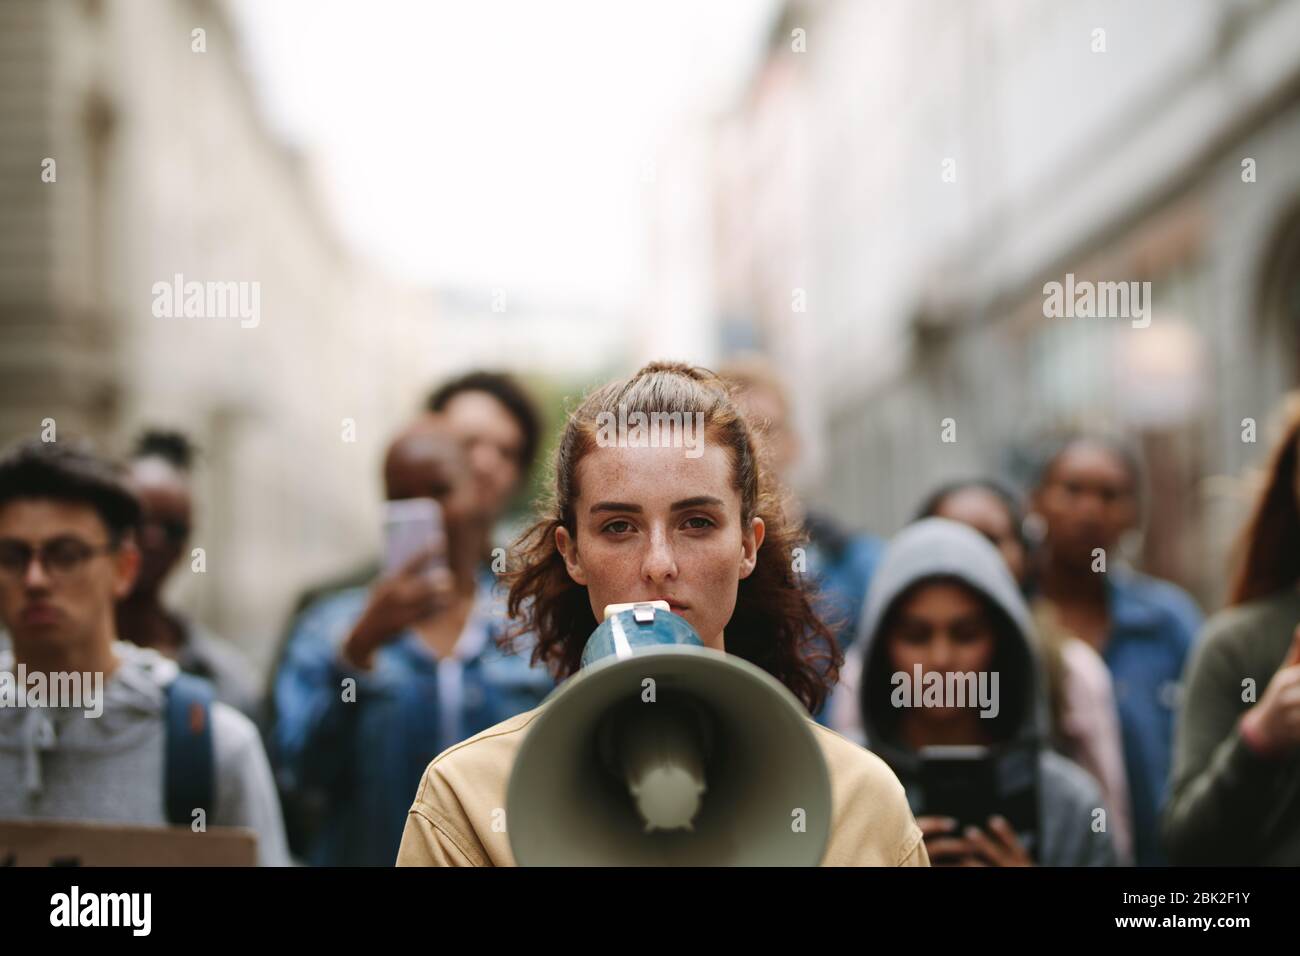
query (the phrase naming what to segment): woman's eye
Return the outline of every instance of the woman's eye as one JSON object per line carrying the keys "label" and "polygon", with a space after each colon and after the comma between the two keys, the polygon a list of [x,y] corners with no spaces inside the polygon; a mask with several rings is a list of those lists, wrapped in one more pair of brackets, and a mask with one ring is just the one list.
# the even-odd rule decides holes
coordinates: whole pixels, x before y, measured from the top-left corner
{"label": "woman's eye", "polygon": [[608,523],[603,529],[603,531],[618,534],[624,534],[632,529],[631,523],[625,520],[620,519]]}
{"label": "woman's eye", "polygon": [[952,635],[955,642],[964,645],[968,645],[976,642],[983,638],[984,634],[984,629],[979,626],[953,628]]}
{"label": "woman's eye", "polygon": [[713,527],[715,523],[710,519],[703,516],[694,516],[686,520],[686,527],[695,530]]}

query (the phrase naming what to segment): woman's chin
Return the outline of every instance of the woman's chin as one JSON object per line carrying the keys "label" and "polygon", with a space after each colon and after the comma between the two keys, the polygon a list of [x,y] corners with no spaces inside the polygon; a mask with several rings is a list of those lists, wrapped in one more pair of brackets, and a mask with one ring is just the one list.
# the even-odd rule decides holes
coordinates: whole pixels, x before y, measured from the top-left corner
{"label": "woman's chin", "polygon": [[704,646],[721,651],[726,651],[723,631],[718,631],[710,633],[700,628],[687,617],[688,621],[700,636]]}

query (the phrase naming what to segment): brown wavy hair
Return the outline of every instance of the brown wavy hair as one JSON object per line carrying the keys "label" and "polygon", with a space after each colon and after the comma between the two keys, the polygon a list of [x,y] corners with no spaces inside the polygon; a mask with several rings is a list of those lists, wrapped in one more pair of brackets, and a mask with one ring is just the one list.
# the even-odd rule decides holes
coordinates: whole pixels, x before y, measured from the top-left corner
{"label": "brown wavy hair", "polygon": [[783,493],[762,460],[752,431],[736,404],[730,387],[712,371],[680,362],[658,361],[646,365],[629,378],[609,383],[589,394],[568,418],[554,458],[554,490],[541,509],[541,517],[515,542],[507,612],[516,623],[512,637],[530,634],[536,642],[532,654],[533,663],[544,663],[558,679],[577,672],[584,645],[597,625],[585,587],[571,580],[555,541],[556,530],[563,525],[576,540],[577,465],[595,447],[598,416],[603,412],[617,414],[620,405],[632,412],[704,414],[707,439],[726,447],[733,469],[733,483],[741,497],[741,521],[747,525],[755,515],[764,520],[765,532],[752,573],[739,582],[735,611],[726,627],[726,649],[774,676],[813,713],[819,711],[836,679],[843,658],[833,634],[813,609],[813,593],[794,571],[792,553],[801,533],[787,522]]}
{"label": "brown wavy hair", "polygon": [[1297,465],[1300,461],[1300,392],[1292,392],[1284,402],[1282,412],[1282,435],[1270,454],[1263,482],[1250,517],[1235,548],[1235,569],[1228,604],[1234,606],[1271,595],[1292,587],[1300,580],[1300,507]]}

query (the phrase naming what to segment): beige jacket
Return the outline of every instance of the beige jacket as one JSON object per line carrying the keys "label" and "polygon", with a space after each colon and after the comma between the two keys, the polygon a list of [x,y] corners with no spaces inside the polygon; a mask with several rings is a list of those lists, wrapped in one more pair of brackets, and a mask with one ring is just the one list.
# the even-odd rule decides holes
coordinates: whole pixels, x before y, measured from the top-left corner
{"label": "beige jacket", "polygon": [[[516,866],[504,827],[493,828],[494,819],[500,821],[505,806],[508,778],[516,753],[534,719],[542,712],[540,707],[508,719],[443,752],[429,764],[409,813],[397,860],[398,866]],[[913,819],[902,786],[882,759],[810,720],[829,770],[832,788],[832,828],[822,865],[885,866],[929,866],[921,832]]]}

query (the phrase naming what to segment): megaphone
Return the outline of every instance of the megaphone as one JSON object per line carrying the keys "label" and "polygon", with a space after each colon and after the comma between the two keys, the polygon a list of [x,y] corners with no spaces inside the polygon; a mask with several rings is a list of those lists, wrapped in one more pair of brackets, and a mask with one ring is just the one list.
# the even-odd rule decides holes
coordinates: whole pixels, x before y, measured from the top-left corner
{"label": "megaphone", "polygon": [[507,831],[516,862],[523,866],[618,865],[818,865],[824,853],[830,829],[831,799],[829,772],[805,710],[791,693],[768,673],[740,658],[705,647],[695,630],[662,601],[610,606],[585,647],[579,672],[549,696],[516,755],[507,788]]}

